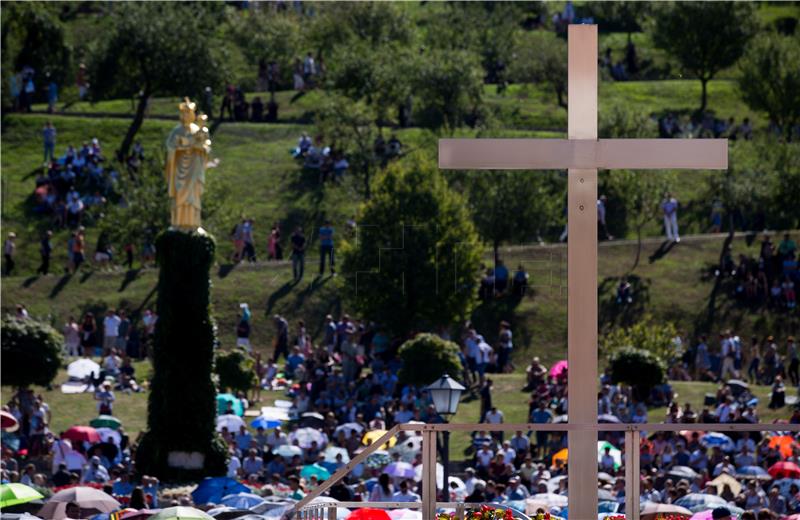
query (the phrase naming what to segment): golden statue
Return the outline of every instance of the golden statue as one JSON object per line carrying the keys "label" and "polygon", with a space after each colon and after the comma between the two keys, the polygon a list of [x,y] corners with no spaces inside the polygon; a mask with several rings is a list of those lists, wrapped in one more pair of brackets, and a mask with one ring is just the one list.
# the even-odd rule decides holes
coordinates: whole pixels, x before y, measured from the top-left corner
{"label": "golden statue", "polygon": [[205,125],[208,116],[195,113],[196,104],[186,98],[179,106],[181,123],[172,130],[166,141],[167,153],[165,176],[168,183],[168,194],[171,200],[171,227],[187,231],[201,230],[201,200],[204,189],[206,166],[216,166],[215,162],[209,165],[209,157],[211,146],[208,129]]}

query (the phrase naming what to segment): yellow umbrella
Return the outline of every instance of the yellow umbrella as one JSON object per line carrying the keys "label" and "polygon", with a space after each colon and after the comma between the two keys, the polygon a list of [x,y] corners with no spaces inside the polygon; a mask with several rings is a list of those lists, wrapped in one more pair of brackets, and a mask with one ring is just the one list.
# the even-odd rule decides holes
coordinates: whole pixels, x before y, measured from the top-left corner
{"label": "yellow umbrella", "polygon": [[723,490],[725,485],[729,486],[731,491],[734,496],[739,495],[742,489],[742,485],[734,478],[728,474],[723,472],[717,477],[708,483],[717,488],[717,493],[720,494]]}
{"label": "yellow umbrella", "polygon": [[[365,445],[370,445],[375,442],[387,432],[386,430],[374,430],[367,432],[363,437],[361,442]],[[394,447],[397,441],[395,437],[391,437],[387,443],[382,446],[382,449],[386,449]]]}
{"label": "yellow umbrella", "polygon": [[552,459],[552,466],[556,466],[557,464],[557,460],[561,460],[563,463],[567,463],[568,459],[568,450],[569,449],[565,448],[555,454]]}

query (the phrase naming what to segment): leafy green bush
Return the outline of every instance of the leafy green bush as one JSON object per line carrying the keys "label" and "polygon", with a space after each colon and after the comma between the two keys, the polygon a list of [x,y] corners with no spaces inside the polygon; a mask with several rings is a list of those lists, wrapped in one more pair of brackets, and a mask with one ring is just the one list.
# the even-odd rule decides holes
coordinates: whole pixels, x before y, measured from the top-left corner
{"label": "leafy green bush", "polygon": [[612,383],[624,383],[630,385],[633,389],[634,397],[639,401],[646,401],[654,387],[664,382],[666,373],[666,365],[663,360],[646,350],[626,346],[614,354],[610,361]]}
{"label": "leafy green bush", "polygon": [[253,360],[237,349],[229,352],[218,352],[215,358],[215,365],[214,370],[219,379],[219,389],[225,391],[240,391],[247,392],[252,388],[254,383]]}
{"label": "leafy green bush", "polygon": [[399,373],[400,384],[409,384],[421,386],[430,384],[445,373],[456,379],[460,379],[462,369],[458,354],[459,348],[455,343],[445,340],[434,334],[425,333],[405,342],[399,350],[399,355],[404,364]]}
{"label": "leafy green bush", "polygon": [[2,319],[1,341],[2,363],[2,384],[17,387],[26,387],[31,385],[48,386],[56,376],[61,363],[61,348],[63,344],[63,337],[50,325],[31,319],[18,319],[6,315]]}
{"label": "leafy green bush", "polygon": [[615,329],[604,336],[601,341],[601,351],[606,356],[612,356],[619,351],[626,348],[632,348],[647,351],[665,362],[680,356],[683,352],[677,348],[673,340],[678,335],[675,326],[671,323],[656,323],[651,316],[647,317],[630,327]]}

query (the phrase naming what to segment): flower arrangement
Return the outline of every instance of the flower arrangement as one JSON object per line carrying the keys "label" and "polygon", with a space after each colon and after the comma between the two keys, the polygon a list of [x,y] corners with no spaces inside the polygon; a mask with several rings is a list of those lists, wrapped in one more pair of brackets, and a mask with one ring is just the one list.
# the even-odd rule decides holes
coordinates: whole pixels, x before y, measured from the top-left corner
{"label": "flower arrangement", "polygon": [[[513,512],[509,509],[500,509],[487,505],[483,505],[478,509],[470,509],[465,512],[464,518],[467,520],[513,520]],[[454,516],[454,513],[440,513],[436,518],[436,520],[453,520]],[[549,513],[547,516],[547,520],[549,520]]]}

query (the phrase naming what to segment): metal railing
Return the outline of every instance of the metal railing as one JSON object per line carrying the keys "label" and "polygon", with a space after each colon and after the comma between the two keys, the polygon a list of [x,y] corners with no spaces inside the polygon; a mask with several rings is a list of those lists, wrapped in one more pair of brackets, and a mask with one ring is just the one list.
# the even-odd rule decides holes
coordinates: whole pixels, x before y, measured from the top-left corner
{"label": "metal railing", "polygon": [[[627,520],[640,520],[640,440],[642,432],[716,431],[721,432],[800,432],[800,424],[678,423],[566,424],[489,424],[483,423],[451,424],[415,424],[397,424],[372,443],[296,504],[294,510],[299,520],[335,520],[337,507],[361,508],[366,507],[381,509],[421,509],[423,520],[434,520],[438,508],[455,509],[457,519],[462,520],[465,510],[480,504],[466,504],[458,502],[437,502],[436,469],[436,433],[441,432],[467,431],[504,432],[565,432],[574,431],[623,432],[625,439],[625,510]],[[375,451],[379,449],[401,431],[422,432],[422,487],[421,502],[331,502],[310,504],[314,500],[343,478]],[[588,497],[575,497],[576,500],[586,500]]]}

